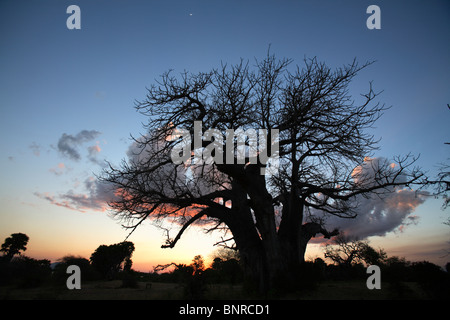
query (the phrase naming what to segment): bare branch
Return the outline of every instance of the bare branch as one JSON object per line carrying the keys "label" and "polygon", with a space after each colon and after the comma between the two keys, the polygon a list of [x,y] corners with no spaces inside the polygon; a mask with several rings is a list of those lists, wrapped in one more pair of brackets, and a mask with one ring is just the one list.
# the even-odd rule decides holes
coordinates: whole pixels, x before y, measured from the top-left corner
{"label": "bare branch", "polygon": [[203,211],[200,212],[193,217],[187,222],[186,222],[180,230],[175,238],[175,239],[172,240],[168,238],[166,241],[167,244],[166,245],[162,245],[161,248],[173,248],[176,244],[185,230],[193,223],[199,219],[204,215]]}

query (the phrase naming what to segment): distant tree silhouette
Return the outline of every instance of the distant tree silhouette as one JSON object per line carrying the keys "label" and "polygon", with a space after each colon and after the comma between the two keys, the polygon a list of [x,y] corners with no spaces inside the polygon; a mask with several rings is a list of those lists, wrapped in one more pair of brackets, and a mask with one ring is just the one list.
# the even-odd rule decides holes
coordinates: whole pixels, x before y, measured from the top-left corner
{"label": "distant tree silhouette", "polygon": [[240,263],[240,259],[238,251],[227,248],[222,247],[216,250],[215,250],[212,256],[213,261],[211,267],[210,273],[210,277],[212,277],[213,282],[220,283],[230,283],[232,284],[240,282],[243,280],[243,272]]}
{"label": "distant tree silhouette", "polygon": [[71,255],[67,255],[58,260],[59,263],[55,266],[52,278],[55,283],[65,286],[68,275],[67,274],[67,267],[71,265],[77,265],[80,269],[82,276],[83,281],[97,280],[102,278],[99,272],[97,272],[91,264],[89,260],[85,258],[80,256]]}
{"label": "distant tree silhouette", "polygon": [[205,270],[205,266],[203,257],[200,255],[196,255],[192,261],[191,267],[192,265],[193,269],[193,273],[195,274],[199,274],[201,273]]}
{"label": "distant tree silhouette", "polygon": [[71,254],[67,255],[66,255],[58,260],[59,263],[64,263],[62,264],[70,265],[72,264],[81,266],[82,265],[90,264],[89,260],[81,256],[69,255]]}
{"label": "distant tree silhouette", "polygon": [[3,256],[6,261],[11,261],[14,256],[15,255],[20,254],[20,251],[26,251],[26,246],[29,240],[29,238],[26,234],[20,233],[13,233],[10,237],[6,238],[4,242],[1,247],[0,251],[4,253],[4,256]]}
{"label": "distant tree silhouette", "polygon": [[237,261],[239,261],[240,260],[239,251],[224,247],[221,247],[217,249],[212,253],[212,258],[215,259],[215,258],[219,258],[224,261],[230,260],[233,259]]}
{"label": "distant tree silhouette", "polygon": [[[203,299],[204,295],[207,290],[206,278],[204,273],[205,269],[204,258],[200,255],[196,255],[189,266],[184,266],[180,268],[180,272],[182,269],[185,273],[184,276],[185,286],[184,288],[185,298],[190,299]],[[188,274],[192,269],[192,273],[190,275]]]}
{"label": "distant tree silhouette", "polygon": [[361,256],[362,262],[363,260],[366,265],[379,265],[383,263],[387,257],[387,256],[386,252],[382,249],[376,250],[366,242],[366,244],[362,249]]}
{"label": "distant tree silhouette", "polygon": [[125,266],[131,266],[131,257],[133,252],[135,248],[133,242],[125,241],[117,244],[107,245],[102,245],[97,248],[92,254],[90,258],[92,265],[102,276],[106,278],[111,279]]}
{"label": "distant tree silhouette", "polygon": [[391,282],[395,282],[411,280],[410,272],[409,267],[411,266],[411,262],[406,260],[404,257],[392,256],[385,259],[384,267],[382,271],[383,273],[383,278]]}
{"label": "distant tree silhouette", "polygon": [[200,299],[204,298],[204,294],[207,290],[207,281],[205,271],[205,265],[203,257],[200,255],[196,255],[193,259],[191,265],[182,264],[178,264],[173,262],[168,264],[162,265],[158,265],[154,267],[154,272],[159,272],[167,269],[171,267],[175,267],[171,273],[171,279],[179,283],[184,289],[184,297],[187,299]]}
{"label": "distant tree silhouette", "polygon": [[12,265],[12,276],[14,280],[20,287],[24,288],[28,288],[37,287],[43,284],[50,276],[51,272],[50,265],[50,261],[46,259],[37,260],[23,255],[19,255],[21,256],[14,257],[10,264]]}
{"label": "distant tree silhouette", "polygon": [[450,298],[450,277],[448,273],[443,271],[442,268],[430,262],[426,261],[421,261],[419,262],[413,262],[410,267],[413,281],[417,281],[426,292],[434,299],[449,300]]}
{"label": "distant tree silhouette", "polygon": [[[175,237],[168,236],[163,248],[173,248],[189,226],[196,224],[210,230],[221,230],[225,232],[224,242],[232,241],[238,250],[247,274],[264,292],[282,282],[296,286],[294,281],[299,265],[303,263],[306,246],[312,237],[321,234],[328,238],[337,234],[338,230],[328,230],[314,212],[346,218],[356,217],[357,196],[383,195],[391,192],[397,187],[411,186],[422,181],[424,175],[419,169],[412,167],[417,158],[409,155],[372,166],[373,174],[361,174],[362,163],[378,148],[377,139],[367,132],[387,108],[376,101],[378,95],[370,84],[367,92],[354,100],[349,93],[349,85],[359,71],[369,66],[370,62],[360,65],[355,61],[334,70],[315,59],[305,59],[304,67],[290,68],[291,59],[277,59],[269,53],[263,61],[256,61],[254,70],[244,61],[231,67],[225,64],[220,68],[196,74],[184,73],[178,78],[168,71],[149,89],[145,100],[136,102],[137,110],[150,119],[145,126],[147,133],[136,139],[128,160],[123,162],[119,168],[110,165],[101,178],[103,182],[111,184],[116,191],[116,199],[110,203],[116,218],[122,219],[125,227],[133,231],[147,219],[151,219],[161,226],[166,221],[179,223],[180,229]],[[219,150],[226,150],[225,140],[214,139],[215,150],[206,149],[212,143],[203,138],[197,146],[192,142],[185,163],[176,164],[172,160],[172,152],[186,146],[186,141],[177,134],[180,130],[190,133],[190,141],[197,141],[194,121],[201,121],[203,133],[207,129],[217,129],[226,139],[228,130],[259,130],[260,141],[269,141],[267,148],[260,147],[259,152],[274,150],[270,143],[275,137],[278,129],[279,162],[278,171],[271,176],[261,175],[261,169],[267,169],[263,160],[246,158],[242,164],[237,157],[240,149],[233,143],[232,153],[223,152],[225,158],[214,163],[196,162],[195,156],[209,150],[217,156]],[[225,154],[235,162],[227,161]],[[248,138],[245,145],[250,148]]]}
{"label": "distant tree silhouette", "polygon": [[242,270],[237,260],[232,258],[227,260],[223,260],[217,256],[213,261],[211,268],[212,270],[218,272],[215,276],[215,281],[221,283],[227,283],[234,284],[242,280]]}
{"label": "distant tree silhouette", "polygon": [[37,287],[45,283],[49,279],[51,274],[50,261],[46,259],[39,260],[28,257],[24,255],[18,255],[13,257],[10,261],[0,261],[0,285],[15,285],[21,288],[30,288]]}
{"label": "distant tree silhouette", "polygon": [[386,258],[386,254],[381,248],[378,252],[368,244],[368,241],[363,241],[349,238],[343,234],[340,234],[333,239],[333,244],[326,244],[324,256],[330,259],[335,263],[339,265],[345,265],[350,266],[350,265],[364,262],[367,266],[373,264],[377,265],[383,262]]}

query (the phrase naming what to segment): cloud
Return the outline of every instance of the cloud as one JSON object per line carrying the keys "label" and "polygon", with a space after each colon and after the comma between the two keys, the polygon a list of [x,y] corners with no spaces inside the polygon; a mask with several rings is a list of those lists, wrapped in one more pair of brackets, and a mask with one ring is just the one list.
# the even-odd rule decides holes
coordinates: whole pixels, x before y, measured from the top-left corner
{"label": "cloud", "polygon": [[73,209],[69,204],[67,201],[58,201],[54,196],[47,192],[42,193],[38,192],[35,192],[34,195],[40,198],[48,201],[52,204],[62,207]]}
{"label": "cloud", "polygon": [[89,211],[87,210],[104,212],[109,208],[107,204],[115,199],[115,190],[110,185],[101,182],[93,177],[89,177],[84,182],[84,188],[83,192],[75,192],[74,190],[70,190],[63,194],[60,194],[56,196],[47,192],[43,193],[35,192],[34,195],[40,198],[48,201],[52,204],[62,207],[82,212]]}
{"label": "cloud", "polygon": [[95,146],[92,146],[88,148],[89,154],[90,156],[94,156],[101,151],[101,148],[97,145],[93,145]]}
{"label": "cloud", "polygon": [[[77,211],[84,212],[89,210],[94,211],[105,211],[109,209],[108,203],[116,201],[122,196],[121,191],[116,188],[116,186],[106,182],[102,182],[92,176],[80,183],[77,179],[77,185],[65,192],[56,195],[48,193],[43,193],[35,192],[34,195],[55,205]],[[146,144],[144,150],[142,144],[134,142],[128,147],[127,155],[132,162],[143,161],[148,160],[149,155],[158,156],[161,154],[159,146],[154,147]],[[88,152],[88,159],[93,162],[100,163],[96,157],[101,151],[100,145],[92,145],[87,148]],[[67,147],[67,142],[74,145],[79,144],[74,142],[80,134],[75,137],[64,134],[61,138],[65,144],[63,150],[69,150],[69,154],[74,151]],[[170,163],[162,168],[160,175],[164,177],[170,173],[174,166]],[[62,163],[57,167],[50,170],[55,174],[60,174],[65,167]],[[94,135],[84,135],[85,138],[94,138]],[[164,185],[165,180],[155,182]],[[82,156],[77,153],[79,160]],[[168,189],[169,194],[171,189]]]}
{"label": "cloud", "polygon": [[58,176],[63,174],[68,168],[66,167],[64,163],[59,163],[58,165],[54,167],[49,169],[49,171]]}
{"label": "cloud", "polygon": [[39,145],[35,142],[33,142],[29,147],[32,151],[35,156],[39,157],[40,155],[41,150],[41,146]]}
{"label": "cloud", "polygon": [[101,151],[101,149],[99,145],[97,144],[87,148],[88,152],[88,157],[89,161],[90,161],[101,166],[103,166],[105,163],[97,158],[97,156]]}
{"label": "cloud", "polygon": [[[384,236],[389,232],[403,232],[407,226],[418,223],[419,217],[413,214],[418,206],[424,203],[430,194],[424,191],[420,192],[403,187],[392,187],[387,194],[380,196],[373,194],[367,197],[360,195],[353,200],[357,207],[356,211],[357,215],[354,219],[346,219],[333,216],[328,216],[325,218],[326,228],[331,229],[337,228],[343,233],[355,238],[362,239],[372,236]],[[374,177],[373,171],[377,169],[380,163],[385,163],[386,159],[382,158],[369,159],[362,165],[355,169],[359,177]],[[314,210],[313,213],[319,216],[323,214],[318,210]],[[390,169],[394,169],[396,165],[389,165]],[[315,242],[320,242],[324,239],[315,239]]]}
{"label": "cloud", "polygon": [[[353,199],[357,205],[357,217],[353,219],[340,218],[332,215],[327,215],[320,210],[312,209],[311,213],[315,216],[324,217],[325,227],[330,230],[337,228],[342,232],[356,238],[363,239],[373,236],[384,236],[390,232],[403,232],[406,227],[418,223],[419,217],[414,213],[418,206],[424,203],[430,194],[423,192],[417,192],[408,188],[398,187],[392,187],[387,194],[381,196],[373,194],[368,196],[359,195]],[[116,200],[116,190],[109,184],[101,182],[93,177],[89,178],[75,188],[83,191],[70,190],[62,194],[55,196],[48,193],[35,193],[35,195],[56,205],[83,212],[90,210],[102,212],[108,210],[108,203]],[[365,183],[371,183],[369,177],[374,177],[374,171],[388,160],[381,158],[368,159],[353,172],[354,180],[364,178]],[[147,145],[143,146],[135,142],[129,146],[127,154],[130,161],[146,161],[152,148]],[[92,162],[101,150],[98,145],[88,147],[89,156]],[[322,238],[316,238],[311,241],[318,243],[326,241]],[[396,166],[388,163],[388,167],[395,171]],[[95,131],[90,137],[99,134]]]}
{"label": "cloud", "polygon": [[328,228],[337,228],[342,232],[353,237],[360,239],[364,239],[371,236],[385,236],[388,232],[397,231],[403,232],[406,226],[417,223],[419,219],[418,215],[413,215],[416,208],[426,200],[426,195],[417,193],[413,190],[405,189],[399,189],[391,193],[384,198],[380,198],[376,196],[372,196],[368,199],[360,197],[357,217],[353,219],[344,219],[332,216],[325,221]]}
{"label": "cloud", "polygon": [[82,130],[74,136],[69,134],[63,133],[59,140],[58,139],[57,149],[61,154],[69,158],[77,161],[81,159],[81,156],[78,150],[78,147],[87,142],[93,140],[101,134],[100,132],[93,130]]}
{"label": "cloud", "polygon": [[[90,177],[81,184],[77,178],[76,183],[73,188],[63,193],[54,194],[48,193],[35,192],[34,195],[55,205],[66,208],[83,212],[89,210],[100,211],[104,211],[108,209],[108,202],[114,199],[114,192],[110,187],[94,178]],[[83,154],[89,161],[104,166],[103,162],[97,158],[101,150],[98,140],[95,145],[83,147],[83,145],[97,138],[101,133],[95,130],[83,130],[74,135],[63,133],[59,139],[55,149],[63,156],[72,160],[78,161],[82,158],[81,149],[87,150],[87,155]],[[49,171],[55,175],[59,176],[73,170],[73,168],[69,167],[61,161],[57,166],[50,168]]]}

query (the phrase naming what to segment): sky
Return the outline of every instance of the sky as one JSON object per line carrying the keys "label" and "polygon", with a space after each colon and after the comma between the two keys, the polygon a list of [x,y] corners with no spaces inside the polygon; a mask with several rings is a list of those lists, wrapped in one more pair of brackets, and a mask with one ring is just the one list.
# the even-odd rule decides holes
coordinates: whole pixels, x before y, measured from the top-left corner
{"label": "sky", "polygon": [[[128,234],[110,214],[95,179],[104,166],[104,160],[119,164],[132,144],[130,135],[138,136],[145,132],[141,124],[147,120],[134,110],[134,102],[145,98],[146,90],[164,72],[173,69],[174,73],[208,71],[225,63],[234,64],[243,58],[253,63],[255,58],[262,59],[269,49],[280,58],[290,58],[301,67],[304,58],[316,57],[334,68],[349,63],[355,58],[360,62],[377,61],[360,72],[351,86],[351,94],[356,98],[368,88],[371,80],[376,91],[383,91],[379,100],[391,107],[378,122],[372,133],[381,140],[375,159],[390,159],[396,155],[421,155],[417,163],[432,177],[437,174],[438,164],[450,161],[450,146],[443,144],[450,141],[450,111],[446,108],[450,100],[450,1],[429,1],[327,0],[235,1],[215,0],[183,1],[45,0],[41,1],[1,0],[0,8],[0,241],[17,232],[26,233],[30,238],[26,256],[54,261],[68,254],[88,257],[100,245],[122,242]],[[381,204],[369,203],[367,209],[381,210],[383,218],[370,226],[363,216],[354,225],[374,248],[382,247],[390,255],[402,256],[411,261],[427,260],[443,266],[450,260],[450,227],[442,223],[448,219],[450,209],[442,210],[442,199],[416,196],[407,190]],[[133,268],[149,272],[154,265],[172,262],[189,263],[196,254],[210,257],[219,236],[204,234],[196,228],[188,229],[174,249],[161,249],[164,239],[163,231],[145,222],[128,240],[134,242]],[[379,6],[381,29],[368,29],[366,22],[371,15],[365,11],[372,4]],[[66,8],[74,4],[80,8],[80,29],[68,29],[66,21],[71,17]],[[319,241],[308,246],[307,259],[324,256]],[[349,226],[336,221],[343,230]]]}

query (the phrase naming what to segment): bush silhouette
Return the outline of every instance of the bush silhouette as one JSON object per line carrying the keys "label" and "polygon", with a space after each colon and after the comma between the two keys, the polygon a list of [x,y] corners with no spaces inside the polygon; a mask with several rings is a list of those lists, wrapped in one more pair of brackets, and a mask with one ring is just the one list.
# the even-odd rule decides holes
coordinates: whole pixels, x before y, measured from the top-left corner
{"label": "bush silhouette", "polygon": [[67,268],[71,265],[76,265],[80,268],[80,272],[82,277],[82,281],[90,281],[97,280],[101,279],[101,275],[95,270],[87,259],[80,256],[68,255],[59,260],[59,264],[55,266],[52,276],[53,283],[59,285],[65,286],[68,275],[67,272]]}
{"label": "bush silhouette", "polygon": [[45,283],[49,279],[51,274],[50,261],[48,260],[38,260],[24,256],[19,256],[13,258],[10,262],[6,264],[2,264],[2,273],[5,272],[5,274],[8,278],[4,284],[13,284],[21,288],[33,288],[38,287]]}

